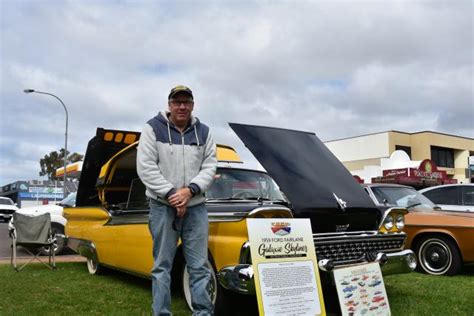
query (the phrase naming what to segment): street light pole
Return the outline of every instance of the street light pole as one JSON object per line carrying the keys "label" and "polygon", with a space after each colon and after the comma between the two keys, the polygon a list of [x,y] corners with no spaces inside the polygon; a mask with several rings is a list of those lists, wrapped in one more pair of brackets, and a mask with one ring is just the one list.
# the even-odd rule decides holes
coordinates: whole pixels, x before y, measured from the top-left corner
{"label": "street light pole", "polygon": [[48,95],[53,97],[57,99],[62,105],[65,111],[66,116],[65,131],[65,144],[64,148],[65,150],[64,154],[63,179],[64,184],[63,185],[63,198],[67,197],[66,196],[66,176],[67,156],[67,150],[68,130],[68,113],[67,108],[62,100],[57,96],[53,94],[47,92],[37,91],[33,89],[25,89],[24,92],[27,93],[35,93]]}

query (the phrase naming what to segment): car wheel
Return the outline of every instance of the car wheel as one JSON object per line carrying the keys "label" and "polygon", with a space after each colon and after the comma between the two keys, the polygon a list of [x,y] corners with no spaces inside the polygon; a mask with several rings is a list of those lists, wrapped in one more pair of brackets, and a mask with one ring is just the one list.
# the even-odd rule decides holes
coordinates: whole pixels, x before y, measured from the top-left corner
{"label": "car wheel", "polygon": [[[187,270],[187,265],[183,263],[182,270],[182,276],[181,280],[182,286],[182,291],[188,307],[191,311],[193,310],[192,306],[189,274]],[[217,286],[218,288],[217,277],[215,271],[211,263],[207,259],[206,265],[210,269],[211,273],[211,278],[209,288],[209,293],[212,302],[215,307],[217,296]]]}
{"label": "car wheel", "polygon": [[429,236],[423,238],[417,245],[415,250],[418,258],[418,267],[420,271],[434,275],[454,275],[462,268],[462,259],[457,246],[451,239],[441,236]]}
{"label": "car wheel", "polygon": [[[65,242],[64,227],[60,225],[54,223],[51,227],[52,234],[57,237],[56,238],[56,242],[53,247],[54,253],[56,255],[60,254],[65,248]],[[50,247],[43,247],[41,251],[42,256],[43,255],[49,255],[50,251]]]}
{"label": "car wheel", "polygon": [[102,268],[96,258],[87,258],[87,264],[88,272],[92,275],[100,274],[102,270]]}

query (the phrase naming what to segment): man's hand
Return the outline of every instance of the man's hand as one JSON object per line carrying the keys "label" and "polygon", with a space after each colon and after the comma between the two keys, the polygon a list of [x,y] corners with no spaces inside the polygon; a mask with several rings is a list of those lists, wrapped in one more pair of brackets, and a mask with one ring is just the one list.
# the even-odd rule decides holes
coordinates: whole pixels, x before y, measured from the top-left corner
{"label": "man's hand", "polygon": [[174,207],[178,209],[179,208],[186,208],[186,206],[188,202],[191,198],[192,196],[191,192],[189,188],[182,188],[180,189],[179,189],[173,194],[168,198],[168,202]]}
{"label": "man's hand", "polygon": [[182,217],[185,215],[187,208],[188,207],[184,206],[182,207],[178,207],[176,208],[177,212],[177,216],[181,218]]}

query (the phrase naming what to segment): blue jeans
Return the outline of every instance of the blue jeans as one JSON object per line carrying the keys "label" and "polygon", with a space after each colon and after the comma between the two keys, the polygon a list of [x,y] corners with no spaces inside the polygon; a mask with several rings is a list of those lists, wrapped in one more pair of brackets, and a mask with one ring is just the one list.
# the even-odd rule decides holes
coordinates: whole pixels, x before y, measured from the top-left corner
{"label": "blue jeans", "polygon": [[211,272],[206,265],[208,257],[208,223],[207,210],[204,204],[188,207],[185,216],[181,218],[176,217],[176,209],[150,198],[150,208],[149,227],[153,241],[153,249],[154,265],[151,272],[152,276],[152,288],[153,302],[152,307],[154,315],[171,315],[170,307],[171,299],[170,287],[171,279],[171,272],[179,238],[181,238],[184,255],[189,273],[193,311],[193,315],[213,315],[213,306],[208,291],[210,284]]}

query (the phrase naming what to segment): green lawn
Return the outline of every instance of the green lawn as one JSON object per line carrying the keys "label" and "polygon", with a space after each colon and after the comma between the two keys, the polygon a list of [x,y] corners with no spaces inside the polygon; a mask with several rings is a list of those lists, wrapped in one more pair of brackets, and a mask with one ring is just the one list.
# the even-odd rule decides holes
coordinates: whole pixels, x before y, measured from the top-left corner
{"label": "green lawn", "polygon": [[[118,272],[110,271],[104,275],[96,276],[89,276],[85,263],[59,263],[57,271],[51,271],[38,264],[28,266],[24,271],[17,273],[7,264],[0,265],[0,284],[2,300],[0,304],[0,315],[138,315],[150,315],[151,295],[151,281]],[[452,277],[437,277],[416,273],[385,277],[385,282],[393,315],[474,315],[474,266],[466,266],[460,275]],[[190,315],[179,293],[173,293],[173,301],[172,310],[175,315]]]}

